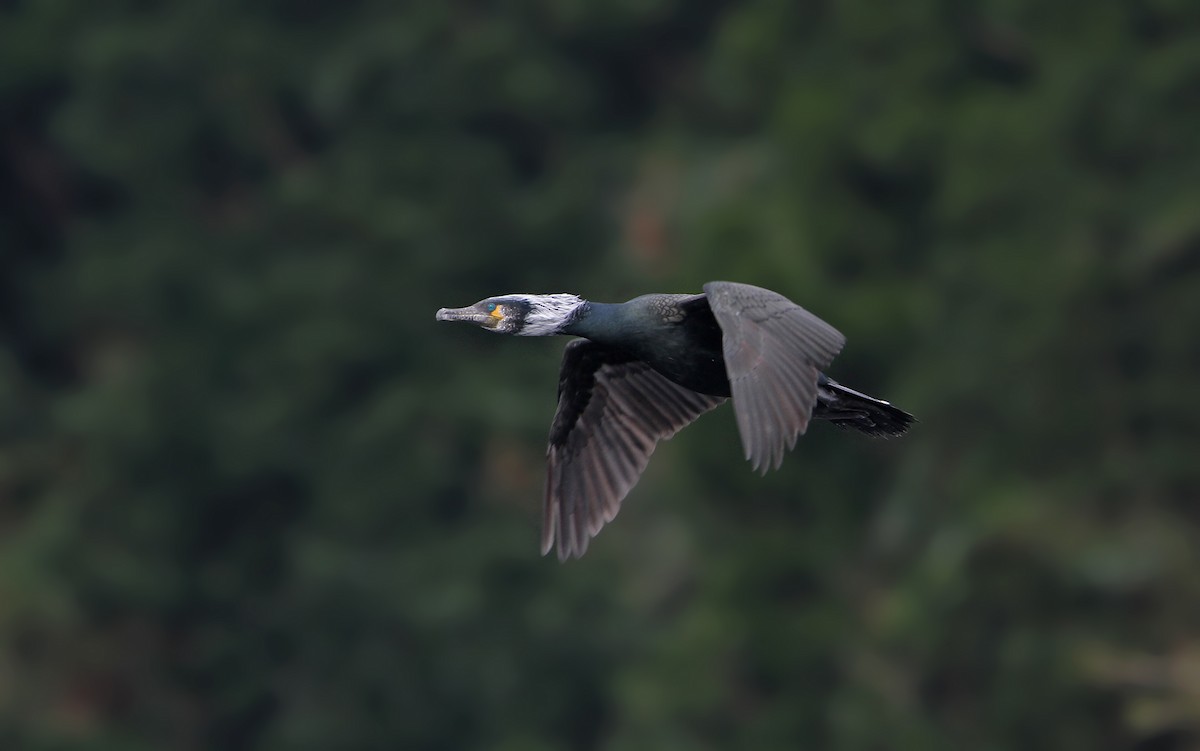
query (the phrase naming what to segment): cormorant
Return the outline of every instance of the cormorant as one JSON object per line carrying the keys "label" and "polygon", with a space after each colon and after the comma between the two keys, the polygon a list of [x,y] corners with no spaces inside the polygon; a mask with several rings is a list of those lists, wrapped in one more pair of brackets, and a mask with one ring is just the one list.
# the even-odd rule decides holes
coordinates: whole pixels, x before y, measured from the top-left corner
{"label": "cormorant", "polygon": [[845,337],[829,324],[777,293],[747,284],[716,281],[705,284],[703,294],[651,294],[614,304],[591,302],[571,294],[493,296],[465,308],[438,310],[438,321],[468,321],[494,332],[526,336],[569,335],[584,337],[567,343],[561,367],[557,410],[550,429],[541,544],[543,555],[556,545],[559,560],[583,555],[591,538],[617,514],[621,501],[637,481],[658,441],[669,437],[731,396],[745,456],[756,470],[776,469],[813,417],[874,436],[891,437],[903,434],[915,418],[887,403],[843,386],[821,372],[842,348]]}

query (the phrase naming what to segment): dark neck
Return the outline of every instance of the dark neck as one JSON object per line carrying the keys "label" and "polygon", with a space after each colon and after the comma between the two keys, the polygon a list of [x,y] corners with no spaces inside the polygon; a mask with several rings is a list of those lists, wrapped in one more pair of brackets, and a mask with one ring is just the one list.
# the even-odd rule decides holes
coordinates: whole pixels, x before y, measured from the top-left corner
{"label": "dark neck", "polygon": [[602,341],[620,333],[624,327],[623,317],[621,313],[622,303],[599,303],[590,301],[584,303],[582,307],[575,313],[571,322],[558,333],[583,337],[598,341]]}

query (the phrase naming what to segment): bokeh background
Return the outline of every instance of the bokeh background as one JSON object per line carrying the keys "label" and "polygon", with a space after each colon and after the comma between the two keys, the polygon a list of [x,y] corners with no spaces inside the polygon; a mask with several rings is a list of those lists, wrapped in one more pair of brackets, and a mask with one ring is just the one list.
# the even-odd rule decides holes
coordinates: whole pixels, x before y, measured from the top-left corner
{"label": "bokeh background", "polygon": [[[634,0],[509,2],[0,0],[0,749],[488,749],[492,750],[885,749],[1200,749],[1200,6],[1192,0],[1088,1]],[[695,292],[708,279],[740,280],[777,289],[840,327],[850,341],[831,374],[918,414],[920,424],[902,441],[877,442],[817,424],[777,472],[759,479],[742,460],[731,411],[718,410],[659,449],[644,479],[583,560],[565,565],[536,555],[543,460],[564,339],[509,339],[433,321],[434,310],[506,292],[573,292],[608,302],[651,291]]]}

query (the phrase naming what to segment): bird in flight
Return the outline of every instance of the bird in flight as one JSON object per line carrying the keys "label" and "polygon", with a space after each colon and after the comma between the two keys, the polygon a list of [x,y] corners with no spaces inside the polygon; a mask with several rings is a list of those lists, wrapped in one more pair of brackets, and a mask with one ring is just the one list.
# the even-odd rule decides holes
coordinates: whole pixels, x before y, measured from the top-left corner
{"label": "bird in flight", "polygon": [[541,544],[543,555],[556,547],[559,560],[583,555],[591,538],[617,514],[621,502],[641,476],[656,445],[731,397],[746,459],[761,473],[777,467],[813,418],[878,437],[903,435],[915,418],[888,403],[843,386],[822,373],[846,341],[837,329],[776,292],[745,284],[716,281],[705,284],[703,294],[649,294],[621,303],[595,303],[570,294],[511,294],[488,298],[464,308],[438,310],[438,321],[466,321],[497,333],[528,336],[568,335],[582,337],[567,343],[560,371],[557,410],[550,429]]}

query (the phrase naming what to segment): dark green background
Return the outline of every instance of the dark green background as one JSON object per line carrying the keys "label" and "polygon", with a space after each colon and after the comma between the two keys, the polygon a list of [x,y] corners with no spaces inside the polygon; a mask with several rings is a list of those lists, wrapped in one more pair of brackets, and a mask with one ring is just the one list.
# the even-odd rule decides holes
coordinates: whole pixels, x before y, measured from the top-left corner
{"label": "dark green background", "polygon": [[[511,2],[0,0],[0,749],[524,749],[1179,750],[1200,748],[1200,3],[1189,0],[799,1]],[[694,291],[713,278],[776,288],[838,326],[850,341],[830,373],[916,413],[921,421],[903,441],[877,442],[816,425],[777,472],[759,479],[742,459],[731,411],[719,410],[659,449],[647,474],[583,561],[560,565],[535,550],[546,437],[564,340],[510,339],[433,321],[434,310],[506,292],[571,292],[612,301],[651,291]]]}

